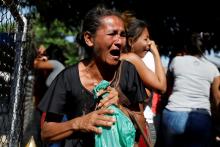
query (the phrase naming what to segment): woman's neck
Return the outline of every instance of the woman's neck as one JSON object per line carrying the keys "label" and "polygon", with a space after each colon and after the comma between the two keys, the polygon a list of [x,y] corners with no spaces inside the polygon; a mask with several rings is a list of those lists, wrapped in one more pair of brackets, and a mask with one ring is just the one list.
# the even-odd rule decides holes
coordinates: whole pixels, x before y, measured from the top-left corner
{"label": "woman's neck", "polygon": [[94,78],[96,78],[98,80],[104,80],[111,81],[113,78],[116,71],[118,67],[118,65],[115,66],[106,64],[107,63],[103,63],[99,61],[93,60],[85,60],[81,63],[83,63],[84,67],[85,70],[87,74],[88,74]]}
{"label": "woman's neck", "polygon": [[99,79],[102,80],[112,81],[115,73],[117,69],[117,66],[108,65],[108,64],[96,61],[92,61],[88,66],[88,68],[91,72],[91,74],[92,74]]}
{"label": "woman's neck", "polygon": [[113,79],[117,69],[117,66],[110,66],[105,64],[101,64],[98,62],[93,61],[95,60],[83,60],[79,65],[79,72],[80,80],[83,86],[91,92],[95,85],[96,85],[103,80],[105,80],[111,82],[112,82]]}

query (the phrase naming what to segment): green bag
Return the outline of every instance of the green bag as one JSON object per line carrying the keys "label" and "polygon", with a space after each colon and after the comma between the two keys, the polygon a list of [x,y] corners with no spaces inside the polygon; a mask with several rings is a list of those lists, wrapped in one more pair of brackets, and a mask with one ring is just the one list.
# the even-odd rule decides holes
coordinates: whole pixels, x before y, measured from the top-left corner
{"label": "green bag", "polygon": [[[110,115],[116,119],[116,122],[110,127],[101,127],[102,129],[102,133],[100,134],[96,134],[95,137],[95,147],[133,147],[135,142],[135,133],[136,131],[132,122],[119,108],[114,105],[112,105],[107,108],[114,110],[114,114]],[[98,99],[97,92],[98,92],[103,89],[105,89],[109,86],[109,82],[104,80],[103,80],[93,89],[94,97],[97,101]],[[102,95],[101,98],[103,98],[109,94],[107,93],[106,93]]]}

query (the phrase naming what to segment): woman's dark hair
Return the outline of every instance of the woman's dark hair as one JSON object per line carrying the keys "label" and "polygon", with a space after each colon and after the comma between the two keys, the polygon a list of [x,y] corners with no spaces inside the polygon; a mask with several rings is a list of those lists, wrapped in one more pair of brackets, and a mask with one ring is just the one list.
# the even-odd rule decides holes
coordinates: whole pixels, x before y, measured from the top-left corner
{"label": "woman's dark hair", "polygon": [[202,56],[205,48],[204,49],[203,42],[203,38],[200,33],[196,32],[180,32],[175,34],[174,40],[172,46],[173,44],[173,49],[169,57],[170,59],[168,65],[169,66],[173,58],[177,56],[178,55],[186,55],[184,54],[195,56],[195,55],[200,56]]}
{"label": "woman's dark hair", "polygon": [[76,38],[76,42],[82,47],[84,47],[88,55],[91,55],[92,51],[87,45],[85,42],[84,37],[85,36],[83,36],[85,32],[89,32],[91,35],[95,35],[98,28],[101,24],[101,18],[105,17],[106,16],[116,16],[122,19],[123,20],[119,12],[108,9],[103,6],[97,6],[89,11],[86,15],[84,19],[82,27],[81,32],[78,33]]}
{"label": "woman's dark hair", "polygon": [[46,54],[50,60],[57,60],[61,62],[63,64],[65,64],[65,61],[66,59],[63,53],[63,49],[59,47],[59,46],[55,44],[53,44],[49,45],[49,46],[46,50]]}
{"label": "woman's dark hair", "polygon": [[194,32],[190,34],[191,35],[187,37],[189,38],[186,38],[185,42],[184,42],[187,53],[188,54],[193,55],[197,55],[202,56],[204,52],[203,42],[202,38],[203,39],[201,35],[199,34],[201,33],[195,32]]}
{"label": "woman's dark hair", "polygon": [[[141,35],[145,28],[148,28],[148,26],[146,22],[142,20],[136,19],[131,19],[130,22],[127,22],[127,26],[126,30],[127,32],[127,36],[128,38],[132,38],[133,41],[136,41]],[[129,45],[127,50],[128,50],[129,53],[131,51],[131,47]]]}

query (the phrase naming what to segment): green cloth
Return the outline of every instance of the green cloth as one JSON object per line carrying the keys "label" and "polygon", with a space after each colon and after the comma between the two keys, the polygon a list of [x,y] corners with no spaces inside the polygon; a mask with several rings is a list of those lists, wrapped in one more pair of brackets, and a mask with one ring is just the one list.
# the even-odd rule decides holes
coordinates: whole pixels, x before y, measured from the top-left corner
{"label": "green cloth", "polygon": [[[134,146],[135,138],[135,133],[136,131],[131,121],[119,108],[114,105],[111,105],[107,108],[114,110],[114,114],[110,115],[116,119],[116,122],[110,127],[101,127],[102,129],[102,133],[100,134],[96,134],[95,137],[95,147],[132,147]],[[95,100],[96,99],[98,99],[97,92],[98,92],[103,89],[105,89],[110,85],[108,81],[102,80],[93,90]],[[100,97],[103,98],[109,94],[110,93],[105,93]]]}

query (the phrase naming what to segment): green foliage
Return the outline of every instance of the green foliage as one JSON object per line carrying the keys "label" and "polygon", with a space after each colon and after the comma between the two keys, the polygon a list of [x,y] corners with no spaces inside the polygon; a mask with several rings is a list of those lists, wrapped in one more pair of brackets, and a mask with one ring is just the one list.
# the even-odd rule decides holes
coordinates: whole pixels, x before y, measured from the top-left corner
{"label": "green foliage", "polygon": [[2,23],[0,26],[0,32],[15,32],[16,28],[15,22],[11,22],[9,23]]}
{"label": "green foliage", "polygon": [[52,24],[48,27],[47,27],[40,22],[39,18],[38,18],[34,20],[33,25],[34,38],[33,38],[36,44],[36,47],[40,46],[40,44],[44,44],[46,48],[47,47],[52,44],[54,44],[58,46],[63,49],[64,56],[68,59],[65,62],[66,66],[72,65],[78,61],[78,49],[74,42],[71,42],[65,39],[65,37],[70,36],[75,36],[77,32],[76,30],[74,31],[70,30],[61,22],[57,20],[54,20]]}

